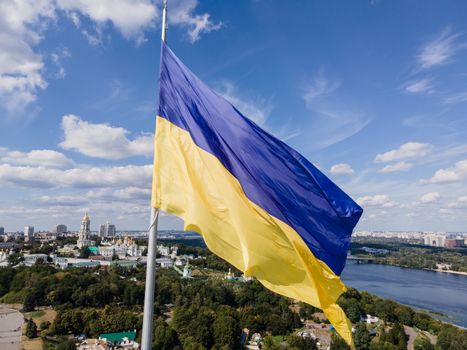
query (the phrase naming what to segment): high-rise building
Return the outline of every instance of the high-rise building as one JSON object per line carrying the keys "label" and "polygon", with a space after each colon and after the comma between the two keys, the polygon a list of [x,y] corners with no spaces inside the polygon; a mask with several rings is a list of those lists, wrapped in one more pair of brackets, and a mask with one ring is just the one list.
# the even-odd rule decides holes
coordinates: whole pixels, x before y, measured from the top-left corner
{"label": "high-rise building", "polygon": [[102,237],[115,237],[116,233],[116,229],[115,225],[111,224],[107,221],[105,224],[101,224],[99,230],[99,236]]}
{"label": "high-rise building", "polygon": [[424,244],[427,245],[440,247],[444,247],[446,238],[446,235],[440,234],[427,234],[424,238]]}
{"label": "high-rise building", "polygon": [[58,235],[66,233],[68,230],[67,231],[67,226],[63,224],[57,224],[52,231]]}
{"label": "high-rise building", "polygon": [[24,241],[27,242],[32,242],[34,239],[34,227],[32,226],[25,226],[24,229]]}
{"label": "high-rise building", "polygon": [[91,239],[90,221],[90,217],[89,217],[87,212],[86,212],[81,222],[80,230],[78,234],[78,238],[77,243],[78,248],[82,248],[86,246],[92,246],[94,243]]}
{"label": "high-rise building", "polygon": [[4,227],[0,227],[0,235],[4,235]]}

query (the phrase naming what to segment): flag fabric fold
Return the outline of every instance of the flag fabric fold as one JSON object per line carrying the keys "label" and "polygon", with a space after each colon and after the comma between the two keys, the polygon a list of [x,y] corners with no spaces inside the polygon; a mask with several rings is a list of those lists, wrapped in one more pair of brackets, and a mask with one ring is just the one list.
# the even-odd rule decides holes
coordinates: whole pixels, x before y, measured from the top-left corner
{"label": "flag fabric fold", "polygon": [[339,333],[347,342],[351,344],[351,325],[336,301],[346,289],[339,277],[344,267],[352,231],[362,213],[362,209],[345,193],[300,154],[249,120],[221,96],[213,91],[189,70],[163,42],[162,44],[159,89],[159,106],[156,127],[152,205],[182,218],[186,229],[200,233],[210,250],[235,266],[249,276],[254,276],[266,287],[275,292],[320,307]]}

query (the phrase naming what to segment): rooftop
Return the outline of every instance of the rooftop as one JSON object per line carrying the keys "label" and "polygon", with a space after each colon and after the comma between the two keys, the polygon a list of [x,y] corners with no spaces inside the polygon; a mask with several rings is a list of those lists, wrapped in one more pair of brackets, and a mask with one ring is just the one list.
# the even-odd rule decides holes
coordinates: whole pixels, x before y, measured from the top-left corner
{"label": "rooftop", "polygon": [[106,333],[99,335],[99,339],[104,340],[104,339],[109,342],[114,342],[112,343],[120,342],[124,339],[122,338],[127,338],[128,340],[133,341],[136,339],[136,331],[130,331],[126,332],[108,333]]}

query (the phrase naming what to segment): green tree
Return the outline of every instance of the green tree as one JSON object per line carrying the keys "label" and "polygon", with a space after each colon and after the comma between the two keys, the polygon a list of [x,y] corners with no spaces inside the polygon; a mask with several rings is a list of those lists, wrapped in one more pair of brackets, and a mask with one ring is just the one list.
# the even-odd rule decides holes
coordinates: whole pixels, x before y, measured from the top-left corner
{"label": "green tree", "polygon": [[349,345],[345,342],[343,338],[338,335],[333,333],[331,339],[331,343],[330,350],[349,350],[351,349]]}
{"label": "green tree", "polygon": [[39,327],[41,331],[44,330],[48,329],[50,327],[51,323],[48,321],[42,321],[39,326]]}
{"label": "green tree", "polygon": [[435,350],[435,347],[431,344],[430,340],[426,337],[421,335],[418,335],[413,344],[414,350]]}
{"label": "green tree", "polygon": [[23,303],[23,311],[26,312],[34,311],[36,304],[36,300],[35,296],[31,293],[27,293],[25,297]]}
{"label": "green tree", "polygon": [[344,309],[346,314],[351,322],[356,323],[360,321],[361,315],[362,313],[360,308],[359,301],[353,298],[351,298],[345,303],[344,304]]}
{"label": "green tree", "polygon": [[311,319],[311,318],[317,310],[316,308],[308,304],[301,302],[299,304],[300,309],[299,312],[300,317],[304,319]]}
{"label": "green tree", "polygon": [[138,285],[131,283],[125,286],[123,297],[123,302],[127,305],[142,305],[144,301],[144,286],[142,285]]}
{"label": "green tree", "polygon": [[411,326],[413,325],[413,321],[414,311],[409,308],[410,307],[404,306],[400,306],[396,307],[395,312],[397,318],[399,322],[405,325]]}
{"label": "green tree", "polygon": [[439,333],[437,342],[436,347],[437,350],[448,350],[467,349],[467,331],[458,329],[458,328],[451,325],[443,325]]}
{"label": "green tree", "polygon": [[196,317],[191,324],[193,328],[193,337],[196,343],[202,344],[204,347],[211,348],[213,344],[213,337],[212,328],[214,317],[212,310],[206,308],[202,308]]}
{"label": "green tree", "polygon": [[383,331],[380,337],[381,342],[386,342],[392,344],[396,346],[395,349],[400,350],[406,350],[407,348],[407,343],[408,337],[403,327],[400,323],[396,322],[393,326],[389,331],[390,332],[385,332]]}
{"label": "green tree", "polygon": [[274,345],[274,338],[271,336],[267,336],[263,338],[263,343],[262,341],[263,348],[267,350],[271,349]]}
{"label": "green tree", "polygon": [[368,330],[365,324],[363,323],[358,323],[355,328],[355,332],[353,335],[354,342],[357,350],[369,350],[371,341],[371,338]]}
{"label": "green tree", "polygon": [[58,312],[52,326],[52,332],[59,335],[65,335],[70,333],[77,334],[82,333],[84,327],[83,320],[83,316],[82,311],[73,309],[69,310],[62,310]]}
{"label": "green tree", "polygon": [[288,325],[286,323],[285,319],[281,317],[281,316],[274,313],[271,313],[268,318],[267,327],[268,331],[270,331],[272,335],[285,335],[288,333],[289,329]]}
{"label": "green tree", "polygon": [[153,349],[164,350],[168,350],[181,349],[180,342],[177,335],[176,331],[171,328],[165,321],[160,318],[158,318],[154,324],[154,334],[152,346]]}
{"label": "green tree", "polygon": [[26,335],[29,339],[36,338],[37,336],[37,326],[33,320],[32,319],[28,319],[26,329]]}
{"label": "green tree", "polygon": [[91,251],[89,250],[87,246],[85,246],[79,249],[79,258],[87,259],[91,255]]}
{"label": "green tree", "polygon": [[198,307],[197,305],[192,305],[189,307],[178,307],[175,309],[173,323],[174,327],[177,331],[184,346],[187,344],[200,344],[207,348],[211,348],[214,344],[213,339],[213,332],[212,327],[215,317],[214,311],[211,309],[205,306]]}
{"label": "green tree", "polygon": [[215,320],[213,325],[214,337],[214,342],[219,348],[227,345],[229,349],[238,348],[240,342],[241,330],[239,322],[233,316],[218,313]]}
{"label": "green tree", "polygon": [[413,325],[418,328],[422,330],[428,330],[430,325],[431,319],[432,318],[428,315],[424,313],[418,312],[416,312],[413,317]]}
{"label": "green tree", "polygon": [[318,349],[316,343],[316,341],[310,338],[302,338],[304,337],[293,335],[291,335],[287,337],[287,342],[289,347],[299,350],[316,350]]}
{"label": "green tree", "polygon": [[375,342],[373,341],[370,346],[370,350],[397,350],[396,346],[388,342],[383,341],[379,341]]}
{"label": "green tree", "polygon": [[7,259],[9,265],[11,266],[15,266],[17,265],[24,260],[23,255],[20,253],[12,253],[14,254],[10,254]]}
{"label": "green tree", "polygon": [[375,303],[374,309],[375,315],[387,322],[392,322],[396,321],[395,309],[397,305],[396,303],[390,300],[384,299],[377,299]]}
{"label": "green tree", "polygon": [[74,350],[76,349],[76,345],[74,341],[70,340],[66,340],[62,342],[61,342],[56,346],[56,350]]}
{"label": "green tree", "polygon": [[14,269],[10,267],[5,267],[0,269],[0,297],[9,292],[10,288],[10,285],[15,275],[15,269]]}

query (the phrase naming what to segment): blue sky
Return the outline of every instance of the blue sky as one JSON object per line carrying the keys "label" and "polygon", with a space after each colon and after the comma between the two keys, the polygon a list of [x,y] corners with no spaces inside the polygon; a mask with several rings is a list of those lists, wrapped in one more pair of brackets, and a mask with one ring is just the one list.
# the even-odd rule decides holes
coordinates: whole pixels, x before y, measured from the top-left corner
{"label": "blue sky", "polygon": [[[363,230],[467,231],[467,38],[466,3],[462,1],[271,1],[169,0],[168,45],[198,76],[232,102],[246,115],[305,155],[364,207],[365,213],[358,227]],[[28,224],[40,229],[48,229],[61,222],[76,230],[85,209],[90,211],[93,229],[108,219],[119,229],[143,229],[148,225],[152,153],[152,136],[154,131],[160,42],[161,1],[144,0],[0,0],[0,224],[8,231],[18,230]],[[169,216],[162,216],[161,229],[181,228],[181,221]]]}

